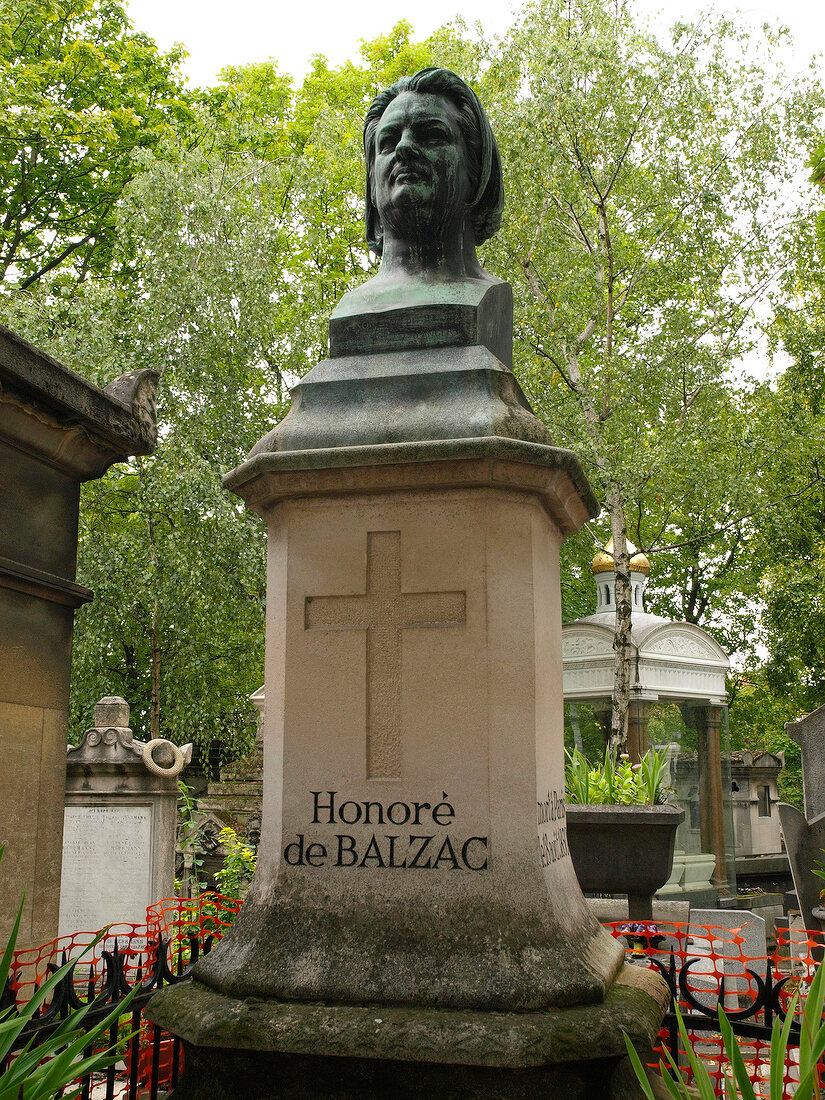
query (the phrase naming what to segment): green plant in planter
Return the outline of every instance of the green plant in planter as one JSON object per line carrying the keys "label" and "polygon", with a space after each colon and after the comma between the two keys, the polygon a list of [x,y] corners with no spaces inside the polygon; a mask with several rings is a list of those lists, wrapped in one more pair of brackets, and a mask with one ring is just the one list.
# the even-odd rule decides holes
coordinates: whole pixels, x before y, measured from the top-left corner
{"label": "green plant in planter", "polygon": [[[795,1100],[823,1100],[818,1081],[818,1064],[825,1051],[825,1024],[822,1017],[825,998],[825,969],[820,965],[812,982],[802,1011],[799,1047],[799,1084],[793,1095]],[[688,1100],[697,1094],[703,1100],[716,1100],[713,1085],[705,1065],[692,1049],[678,1004],[675,1009],[681,1040],[689,1062],[694,1082],[693,1091],[689,1092],[682,1072],[666,1047],[667,1066],[661,1060],[659,1068],[667,1090],[675,1100]],[[718,1009],[720,1030],[728,1065],[724,1070],[726,1100],[757,1100],[739,1045],[722,1007]],[[770,1100],[785,1100],[784,1074],[789,1033],[797,1005],[798,995],[794,995],[789,1005],[784,1023],[776,1019],[773,1026],[770,1051]],[[626,1033],[625,1042],[632,1065],[647,1100],[655,1100],[655,1095],[642,1062]]]}
{"label": "green plant in planter", "polygon": [[667,751],[650,749],[642,756],[638,764],[633,765],[625,754],[615,761],[610,751],[606,749],[603,763],[592,765],[578,749],[574,748],[572,752],[567,751],[565,781],[567,802],[582,804],[639,805],[653,805],[665,802],[665,794],[669,789],[665,783],[667,772]]}
{"label": "green plant in planter", "polygon": [[[68,1092],[61,1091],[84,1075],[104,1070],[119,1057],[116,1046],[86,1054],[125,1011],[134,995],[134,991],[117,1004],[109,1014],[90,1030],[80,1028],[90,1005],[69,1014],[45,1040],[34,1047],[32,1040],[16,1052],[8,1068],[0,1072],[0,1100],[50,1100],[59,1094],[66,1100],[76,1100],[80,1095],[80,1087]],[[77,960],[72,960],[55,971],[40,987],[29,1001],[19,1009],[15,1005],[0,1011],[0,1066],[4,1065],[22,1032]],[[21,902],[11,934],[0,961],[0,991],[5,988],[12,962],[23,909]],[[102,931],[84,950],[85,955],[104,936]],[[5,846],[0,844],[0,863]]]}

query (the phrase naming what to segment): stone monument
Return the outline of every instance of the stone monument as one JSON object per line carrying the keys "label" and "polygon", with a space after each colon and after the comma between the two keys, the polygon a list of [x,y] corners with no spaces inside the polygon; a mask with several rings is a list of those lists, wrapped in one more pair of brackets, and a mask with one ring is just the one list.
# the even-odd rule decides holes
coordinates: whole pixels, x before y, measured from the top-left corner
{"label": "stone monument", "polygon": [[825,813],[825,704],[797,721],[787,722],[785,728],[787,735],[800,746],[802,761],[805,816],[811,820]]}
{"label": "stone monument", "polygon": [[806,929],[825,929],[825,917],[819,895],[823,885],[822,880],[811,872],[815,861],[825,860],[825,706],[821,706],[798,721],[786,723],[786,733],[801,746],[805,814],[789,804],[779,803],[779,811],[784,839],[801,914]]}
{"label": "stone monument", "polygon": [[93,598],[93,592],[75,581],[80,483],[101,476],[111,464],[132,455],[150,454],[156,441],[155,401],[158,372],[148,370],[126,373],[101,390],[0,325],[0,747],[4,764],[0,778],[0,842],[7,842],[0,878],[7,905],[0,907],[0,943],[10,933],[19,899],[26,894],[18,947],[42,943],[57,935],[72,634],[75,609]]}
{"label": "stone monument", "polygon": [[94,706],[94,726],[85,732],[79,745],[67,748],[67,766],[59,934],[98,930],[108,924],[123,922],[145,924],[147,907],[173,894],[178,776],[191,759],[192,744],[179,747],[163,738],[144,743],[135,739],[129,724],[129,705],[120,697],[104,697]]}
{"label": "stone monument", "polygon": [[475,247],[498,229],[503,199],[499,152],[480,103],[463,81],[445,70],[423,70],[377,96],[365,125],[368,241],[383,256],[379,275],[343,298],[330,319],[330,356],[295,386],[291,411],[224,481],[268,523],[267,647],[263,825],[257,872],[241,914],[222,943],[197,968],[194,982],[160,991],[147,1010],[153,1020],[184,1038],[187,1068],[174,1100],[295,1097],[590,1097],[639,1096],[628,1076],[622,1027],[644,1048],[657,1032],[667,995],[659,976],[623,964],[623,949],[593,918],[575,879],[565,835],[559,546],[599,509],[574,454],[556,448],[511,374],[512,302],[510,287],[480,268]]}

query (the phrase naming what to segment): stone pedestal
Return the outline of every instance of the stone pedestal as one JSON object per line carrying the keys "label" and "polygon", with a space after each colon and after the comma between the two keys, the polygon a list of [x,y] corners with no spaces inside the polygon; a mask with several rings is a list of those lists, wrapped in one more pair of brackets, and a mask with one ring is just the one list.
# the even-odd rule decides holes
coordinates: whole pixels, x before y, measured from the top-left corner
{"label": "stone pedestal", "polygon": [[[581,895],[566,846],[558,546],[593,508],[572,455],[549,446],[515,439],[489,438],[257,456],[233,476],[237,490],[267,518],[269,555],[267,626],[264,815],[258,867],[249,896],[229,935],[196,969],[197,984],[167,989],[154,998],[149,1015],[187,1041],[187,1071],[175,1098],[414,1095],[432,1086],[442,1096],[523,1096],[536,1087],[602,1100],[624,1054],[623,1025],[648,1048],[662,1016],[666,995],[657,976],[641,970],[622,980],[623,950],[595,920]],[[340,1091],[327,1091],[331,1068]]]}
{"label": "stone pedestal", "polygon": [[[579,890],[567,845],[564,793],[559,547],[599,509],[574,454],[555,448],[510,371],[512,304],[511,288],[472,265],[473,277],[449,279],[437,265],[420,278],[386,275],[347,296],[331,318],[331,358],[317,365],[293,391],[292,409],[224,482],[266,519],[268,536],[267,633],[263,824],[256,874],[245,904],[228,935],[195,969],[194,982],[163,990],[150,1002],[149,1017],[185,1039],[187,1068],[174,1100],[297,1097],[523,1097],[541,1094],[581,1099],[642,1096],[626,1075],[623,1028],[648,1049],[664,1012],[667,989],[654,973],[624,967],[624,949],[596,922]],[[435,159],[447,144],[443,125],[433,143]]]}
{"label": "stone pedestal", "polygon": [[553,1012],[496,1013],[380,1005],[352,1006],[286,1003],[224,997],[199,984],[169,987],[152,1000],[148,1013],[164,1026],[172,1016],[177,1032],[185,1035],[185,1072],[173,1100],[367,1100],[417,1100],[426,1095],[452,1100],[529,1100],[543,1096],[569,1100],[639,1100],[643,1096],[623,1055],[625,1031],[639,1050],[648,1048],[665,1011],[668,994],[664,982],[645,969],[626,965],[603,1003]]}

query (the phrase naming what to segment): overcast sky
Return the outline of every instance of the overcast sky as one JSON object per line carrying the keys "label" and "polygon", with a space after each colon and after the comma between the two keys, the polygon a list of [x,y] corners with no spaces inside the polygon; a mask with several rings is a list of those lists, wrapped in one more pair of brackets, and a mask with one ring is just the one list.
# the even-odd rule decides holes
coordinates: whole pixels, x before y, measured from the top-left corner
{"label": "overcast sky", "polygon": [[[358,42],[385,33],[403,17],[412,25],[418,40],[459,13],[471,22],[479,19],[488,34],[502,34],[511,23],[513,10],[521,6],[509,0],[299,0],[139,0],[128,0],[129,13],[137,29],[153,36],[162,49],[181,41],[191,54],[184,68],[192,84],[207,85],[214,81],[221,67],[274,58],[281,70],[298,78],[306,73],[311,56],[323,53],[334,65],[358,56]],[[804,68],[811,54],[825,51],[825,0],[761,0],[755,3],[744,0],[740,4],[718,3],[712,5],[723,12],[741,10],[748,23],[785,21],[796,39],[799,68]],[[640,11],[666,24],[708,9],[707,0],[635,0]]]}

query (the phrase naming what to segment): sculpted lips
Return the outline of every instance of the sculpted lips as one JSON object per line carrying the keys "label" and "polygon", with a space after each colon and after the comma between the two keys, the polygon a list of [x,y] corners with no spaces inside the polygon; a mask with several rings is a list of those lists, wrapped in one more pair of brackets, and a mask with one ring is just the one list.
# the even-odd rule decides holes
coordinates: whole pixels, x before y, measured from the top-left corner
{"label": "sculpted lips", "polygon": [[391,182],[395,183],[412,182],[420,182],[426,178],[426,172],[423,166],[417,166],[405,164],[393,170],[391,177]]}

